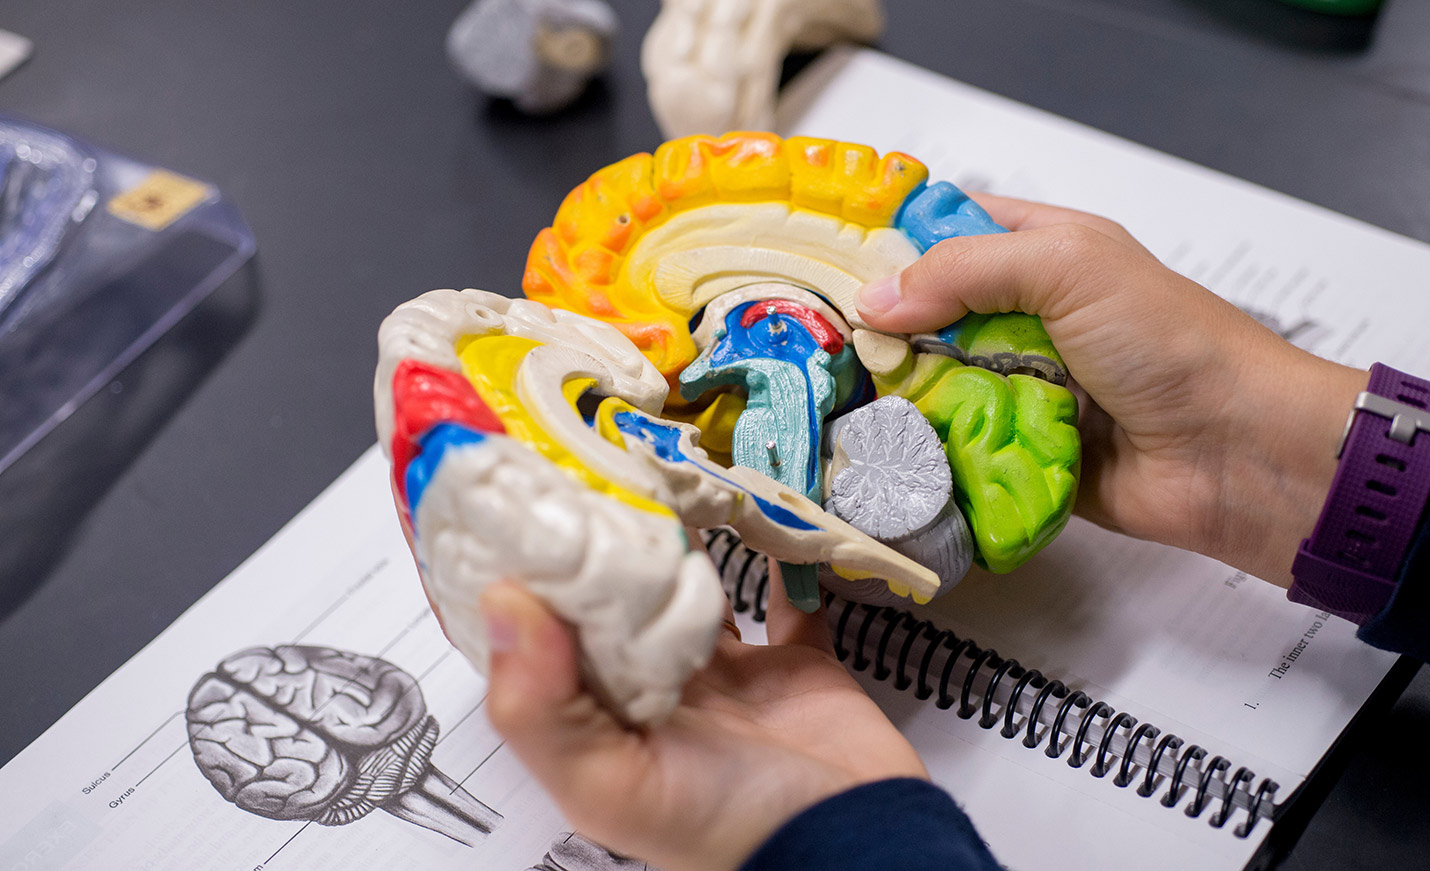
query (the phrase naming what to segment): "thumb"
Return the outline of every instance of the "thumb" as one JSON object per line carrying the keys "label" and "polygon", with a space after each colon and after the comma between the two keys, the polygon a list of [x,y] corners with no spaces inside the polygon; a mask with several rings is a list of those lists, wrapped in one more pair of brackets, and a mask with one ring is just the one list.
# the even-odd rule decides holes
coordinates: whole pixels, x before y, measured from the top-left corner
{"label": "thumb", "polygon": [[557,796],[578,790],[585,784],[576,781],[596,757],[627,745],[631,735],[582,687],[573,632],[532,594],[511,581],[501,581],[483,591],[480,601],[490,648],[489,689],[486,705],[491,724],[538,780]]}
{"label": "thumb", "polygon": [[1070,223],[994,235],[956,237],[939,242],[901,273],[871,282],[860,290],[857,300],[859,313],[871,327],[887,332],[910,333],[938,330],[971,312],[990,313],[1016,311],[1043,316],[1045,321],[1058,319],[1106,294],[1111,283],[1098,280],[1098,274],[1109,274],[1136,254],[1129,246],[1096,229],[1080,224]]}

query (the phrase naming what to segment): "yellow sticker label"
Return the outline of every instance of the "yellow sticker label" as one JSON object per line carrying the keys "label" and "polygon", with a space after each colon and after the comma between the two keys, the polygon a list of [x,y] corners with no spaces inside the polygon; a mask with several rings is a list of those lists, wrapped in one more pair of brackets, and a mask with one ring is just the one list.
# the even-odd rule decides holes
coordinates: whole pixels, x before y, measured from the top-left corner
{"label": "yellow sticker label", "polygon": [[108,211],[119,218],[154,231],[162,230],[205,200],[210,194],[209,186],[195,180],[164,170],[154,170],[137,185],[111,198],[107,204]]}

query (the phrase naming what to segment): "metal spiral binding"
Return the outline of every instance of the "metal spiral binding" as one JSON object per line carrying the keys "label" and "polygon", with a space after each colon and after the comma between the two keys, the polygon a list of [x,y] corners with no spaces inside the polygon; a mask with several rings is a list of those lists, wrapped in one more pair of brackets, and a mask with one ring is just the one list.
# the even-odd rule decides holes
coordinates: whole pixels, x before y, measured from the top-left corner
{"label": "metal spiral binding", "polygon": [[920,699],[937,698],[936,705],[991,731],[1010,739],[1023,735],[1021,743],[1031,749],[1041,747],[1049,758],[1066,758],[1069,766],[1079,769],[1091,761],[1090,774],[1100,778],[1115,770],[1113,784],[1124,789],[1134,781],[1134,765],[1144,771],[1137,794],[1149,798],[1161,791],[1160,803],[1170,808],[1185,803],[1185,814],[1198,818],[1211,806],[1208,824],[1221,829],[1236,810],[1245,811],[1245,820],[1232,830],[1237,837],[1246,838],[1262,818],[1274,819],[1277,782],[1265,777],[1254,788],[1255,774],[1243,765],[1228,779],[1231,762],[1220,755],[1208,758],[1208,751],[1116,708],[987,648],[898,609],[851,603],[826,593],[836,655],[856,672],[870,670],[879,681],[892,678],[896,688],[913,690]]}
{"label": "metal spiral binding", "polygon": [[702,530],[705,546],[721,578],[722,586],[736,613],[753,612],[752,617],[757,621],[764,621],[768,599],[769,576],[767,563],[761,554],[747,548],[736,533],[726,528]]}
{"label": "metal spiral binding", "polygon": [[[1221,829],[1238,809],[1246,816],[1232,831],[1239,839],[1248,837],[1262,818],[1275,819],[1277,782],[1265,777],[1253,788],[1255,774],[1243,765],[1228,779],[1231,762],[1218,755],[1206,760],[1209,751],[1089,696],[1018,662],[899,609],[848,602],[826,593],[826,603],[836,656],[857,673],[873,669],[872,676],[924,700],[936,697],[936,706],[969,720],[1010,740],[1022,734],[1022,744],[1032,750],[1042,745],[1048,758],[1067,756],[1069,766],[1080,769],[1091,759],[1090,774],[1101,779],[1114,769],[1113,786],[1127,788],[1136,778],[1134,766],[1143,770],[1137,795],[1151,798],[1165,787],[1159,802],[1170,809],[1190,795],[1184,813],[1196,818],[1215,803],[1207,822]],[[736,613],[751,611],[755,621],[765,620],[769,583],[767,561],[745,547],[736,534],[724,528],[704,531],[705,543]]]}

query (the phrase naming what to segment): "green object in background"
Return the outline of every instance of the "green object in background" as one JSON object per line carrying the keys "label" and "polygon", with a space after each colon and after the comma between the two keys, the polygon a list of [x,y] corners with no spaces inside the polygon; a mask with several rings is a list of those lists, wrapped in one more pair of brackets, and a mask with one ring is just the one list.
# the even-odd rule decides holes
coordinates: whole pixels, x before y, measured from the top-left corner
{"label": "green object in background", "polygon": [[1383,0],[1281,0],[1286,4],[1321,12],[1340,15],[1360,15],[1369,14],[1377,11],[1382,4]]}

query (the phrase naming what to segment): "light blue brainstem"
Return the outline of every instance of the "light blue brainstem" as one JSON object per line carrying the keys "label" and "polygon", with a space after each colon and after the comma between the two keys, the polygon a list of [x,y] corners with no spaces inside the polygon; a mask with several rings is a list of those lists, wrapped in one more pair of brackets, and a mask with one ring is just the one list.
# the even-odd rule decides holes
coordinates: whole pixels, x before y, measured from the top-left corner
{"label": "light blue brainstem", "polygon": [[[736,463],[760,472],[817,502],[823,496],[818,450],[823,422],[834,406],[838,380],[831,371],[835,360],[797,318],[777,311],[746,326],[741,323],[751,306],[765,304],[757,300],[737,306],[727,314],[723,328],[716,332],[716,338],[680,375],[682,396],[692,401],[711,388],[727,385],[743,386],[747,393],[747,404],[736,425],[732,441],[732,456]],[[839,354],[842,364],[851,365],[852,355]]]}

